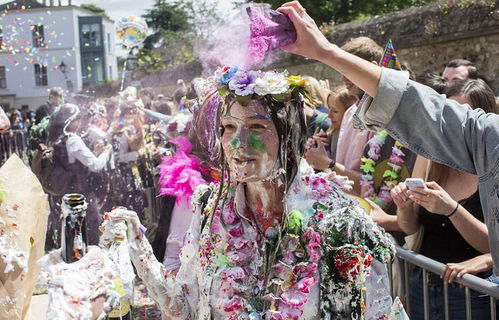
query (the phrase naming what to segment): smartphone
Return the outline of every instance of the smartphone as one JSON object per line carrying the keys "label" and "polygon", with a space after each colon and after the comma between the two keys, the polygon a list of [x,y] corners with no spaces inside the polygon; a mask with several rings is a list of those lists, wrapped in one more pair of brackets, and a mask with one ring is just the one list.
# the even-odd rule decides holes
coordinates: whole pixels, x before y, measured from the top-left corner
{"label": "smartphone", "polygon": [[409,190],[414,190],[418,188],[420,188],[425,189],[426,187],[425,181],[423,179],[419,178],[407,178],[405,181],[406,184]]}

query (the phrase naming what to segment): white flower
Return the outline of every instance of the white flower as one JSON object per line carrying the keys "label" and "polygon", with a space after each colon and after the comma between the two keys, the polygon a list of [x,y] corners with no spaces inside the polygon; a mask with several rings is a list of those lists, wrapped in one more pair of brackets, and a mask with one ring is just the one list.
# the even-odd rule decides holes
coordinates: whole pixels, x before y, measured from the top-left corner
{"label": "white flower", "polygon": [[254,92],[259,95],[263,96],[269,94],[281,94],[286,92],[289,88],[289,83],[285,77],[282,73],[272,72],[266,72],[263,77],[256,79],[255,84]]}

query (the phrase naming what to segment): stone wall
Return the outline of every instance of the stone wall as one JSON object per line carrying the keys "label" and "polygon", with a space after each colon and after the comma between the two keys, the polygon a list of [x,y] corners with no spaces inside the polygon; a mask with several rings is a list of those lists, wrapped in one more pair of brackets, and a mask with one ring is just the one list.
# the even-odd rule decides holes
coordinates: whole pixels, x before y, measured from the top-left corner
{"label": "stone wall", "polygon": [[[497,84],[499,79],[499,3],[495,1],[449,0],[443,2],[433,3],[423,7],[411,8],[393,13],[331,27],[327,35],[329,40],[341,46],[353,37],[368,36],[383,46],[392,38],[393,43],[400,60],[408,64],[418,76],[430,71],[441,73],[446,62],[458,58],[465,58],[475,63],[481,74],[490,80],[495,81],[494,90],[498,94]],[[319,63],[285,54],[275,66],[282,68],[286,68],[292,73],[297,73],[310,75],[320,78],[326,78],[335,83],[339,82],[340,75],[330,68],[326,67]]]}

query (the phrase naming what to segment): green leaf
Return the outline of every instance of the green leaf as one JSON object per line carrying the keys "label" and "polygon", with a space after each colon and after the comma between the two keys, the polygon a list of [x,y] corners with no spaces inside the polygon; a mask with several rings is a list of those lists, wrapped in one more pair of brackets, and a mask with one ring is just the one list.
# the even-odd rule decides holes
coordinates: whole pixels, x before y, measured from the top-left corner
{"label": "green leaf", "polygon": [[288,218],[288,225],[289,229],[295,231],[293,232],[299,233],[302,229],[303,225],[302,224],[303,219],[303,215],[300,211],[296,210],[292,210],[289,215]]}
{"label": "green leaf", "polygon": [[232,264],[226,255],[218,254],[214,262],[218,267],[227,266],[231,266]]}
{"label": "green leaf", "polygon": [[393,179],[399,178],[398,177],[397,173],[396,173],[391,170],[386,170],[383,175],[383,178],[390,177]]}

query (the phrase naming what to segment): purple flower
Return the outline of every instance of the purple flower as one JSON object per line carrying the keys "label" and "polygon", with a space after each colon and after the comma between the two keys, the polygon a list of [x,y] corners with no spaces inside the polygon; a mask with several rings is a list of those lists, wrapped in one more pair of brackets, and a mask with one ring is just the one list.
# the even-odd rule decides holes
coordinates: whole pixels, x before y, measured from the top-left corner
{"label": "purple flower", "polygon": [[238,71],[232,78],[229,82],[229,89],[235,91],[235,95],[244,96],[253,95],[255,86],[255,81],[259,76],[260,73],[256,71],[250,71],[246,72],[242,71]]}

